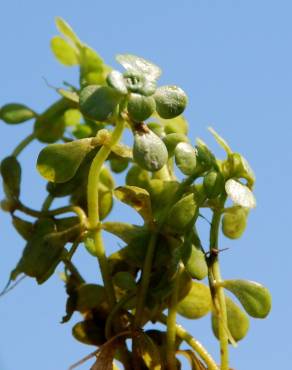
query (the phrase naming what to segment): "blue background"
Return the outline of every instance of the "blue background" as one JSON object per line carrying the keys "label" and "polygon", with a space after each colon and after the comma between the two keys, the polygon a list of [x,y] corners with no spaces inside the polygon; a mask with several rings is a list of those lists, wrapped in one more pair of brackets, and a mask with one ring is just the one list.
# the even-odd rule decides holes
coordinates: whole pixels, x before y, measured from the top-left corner
{"label": "blue background", "polygon": [[[0,87],[0,105],[13,101],[25,103],[40,112],[57,98],[55,92],[47,87],[42,77],[46,78],[51,85],[60,86],[63,80],[77,82],[77,69],[62,67],[53,57],[49,48],[50,38],[57,33],[54,24],[54,16],[60,15],[70,23],[82,40],[96,49],[109,65],[115,65],[114,54],[128,52],[148,58],[162,67],[163,73],[159,83],[179,84],[187,93],[190,101],[185,114],[190,124],[190,137],[194,141],[197,136],[208,142],[217,154],[224,155],[205,128],[210,125],[226,138],[233,149],[242,153],[249,161],[257,176],[256,193],[258,207],[251,213],[246,234],[238,242],[221,238],[220,247],[230,249],[221,256],[223,276],[227,278],[246,278],[258,281],[269,287],[273,296],[273,310],[266,320],[252,320],[249,334],[236,349],[231,349],[231,366],[238,370],[254,369],[265,370],[288,369],[291,362],[291,250],[291,193],[292,53],[292,2],[282,0],[204,0],[88,1],[31,1],[2,0],[0,30],[1,52]],[[72,322],[66,325],[58,324],[64,312],[65,297],[63,284],[57,274],[41,288],[31,279],[26,279],[13,291],[0,299],[0,370],[62,370],[94,349],[76,342],[71,336],[71,325],[79,319],[76,313]],[[10,271],[20,257],[24,242],[13,231],[8,214],[0,215],[1,233],[0,284],[4,286]],[[44,182],[36,172],[34,162],[42,145],[34,144],[20,156],[24,168],[22,200],[34,207],[38,207],[44,195]],[[11,127],[2,122],[0,126],[0,158],[8,155],[19,140],[30,132],[32,123]],[[199,321],[183,321],[190,331],[207,346],[218,360],[217,342],[212,336],[208,317]],[[76,257],[83,273],[93,282],[98,278],[96,261],[81,250]],[[122,207],[120,213],[114,212],[109,219],[130,218],[136,222],[140,221],[127,207]],[[111,247],[116,246],[117,240],[106,238]],[[90,368],[88,363],[79,369]]]}

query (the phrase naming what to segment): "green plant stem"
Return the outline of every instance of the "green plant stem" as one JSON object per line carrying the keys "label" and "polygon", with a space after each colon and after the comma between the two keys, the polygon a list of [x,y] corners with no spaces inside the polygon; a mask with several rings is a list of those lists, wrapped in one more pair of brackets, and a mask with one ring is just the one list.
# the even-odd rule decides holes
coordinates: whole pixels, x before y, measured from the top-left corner
{"label": "green plant stem", "polygon": [[134,327],[136,328],[140,327],[143,317],[143,313],[145,300],[147,292],[149,285],[151,272],[152,262],[154,254],[158,233],[153,230],[147,247],[147,251],[142,270],[141,281],[138,292],[136,308],[135,315],[134,323]]}
{"label": "green plant stem", "polygon": [[125,124],[123,120],[119,119],[113,132],[112,133],[110,141],[107,145],[103,145],[98,152],[92,162],[89,173],[88,182],[87,192],[88,208],[88,217],[90,228],[94,229],[98,226],[99,222],[99,204],[98,189],[100,174],[102,168],[112,149],[112,147],[118,143],[122,135],[124,128]]}
{"label": "green plant stem", "polygon": [[105,330],[105,334],[107,339],[110,339],[112,335],[111,334],[111,330],[114,317],[118,312],[118,311],[122,309],[125,304],[136,295],[136,292],[131,292],[133,293],[130,293],[121,298],[121,299],[114,307],[108,316],[106,321]]}
{"label": "green plant stem", "polygon": [[31,216],[37,218],[47,216],[52,216],[59,215],[65,213],[73,212],[74,213],[79,217],[80,221],[83,225],[87,225],[87,217],[83,209],[77,206],[67,206],[55,209],[56,210],[52,210],[38,211],[34,210],[24,205],[20,202],[18,202],[17,207],[18,210]]}
{"label": "green plant stem", "polygon": [[12,157],[13,156],[17,157],[22,151],[25,147],[29,145],[35,138],[35,137],[34,133],[33,133],[29,135],[19,143],[17,147],[16,147],[12,153]]}
{"label": "green plant stem", "polygon": [[93,238],[95,245],[95,253],[98,259],[99,264],[103,280],[107,294],[109,303],[112,308],[115,304],[116,303],[114,290],[109,270],[108,263],[105,253],[105,249],[103,243],[101,230],[99,226],[100,221],[99,214],[99,205],[98,188],[101,170],[110,153],[113,146],[117,144],[121,137],[124,129],[125,123],[122,119],[117,119],[117,122],[109,143],[101,147],[92,162],[89,173],[87,192],[88,214],[88,218],[89,228],[93,230]]}
{"label": "green plant stem", "polygon": [[[146,256],[144,262],[142,270],[141,278],[141,282],[139,286],[138,291],[136,307],[134,319],[134,330],[139,329],[142,323],[143,317],[144,306],[150,280],[152,263],[155,250],[156,243],[158,235],[158,231],[153,231],[150,238],[147,248]],[[133,361],[133,366],[135,370],[140,370],[140,356],[139,347],[137,341],[134,336],[132,343]]]}
{"label": "green plant stem", "polygon": [[[208,368],[208,370],[219,370],[219,369],[215,361],[201,343],[197,340],[190,334],[180,325],[176,324],[176,335],[183,340],[198,354],[200,358],[204,361]],[[167,322],[167,317],[163,314],[162,313],[159,317],[159,321],[164,324],[168,323]]]}
{"label": "green plant stem", "polygon": [[54,197],[50,194],[49,193],[45,200],[43,204],[41,209],[44,213],[45,210],[45,212],[48,211],[54,199]]}
{"label": "green plant stem", "polygon": [[176,370],[176,325],[177,303],[178,297],[179,281],[182,270],[183,269],[182,264],[180,264],[175,279],[173,292],[172,292],[168,309],[167,323],[166,344],[166,353],[167,365],[169,370]]}
{"label": "green plant stem", "polygon": [[215,209],[213,215],[211,224],[210,235],[210,244],[211,266],[210,266],[212,278],[219,283],[219,285],[215,285],[211,288],[215,291],[215,300],[214,304],[218,319],[218,326],[220,346],[221,364],[221,370],[228,370],[229,368],[228,338],[228,333],[226,328],[228,328],[227,319],[227,314],[224,290],[220,285],[220,282],[222,281],[219,262],[218,255],[218,240],[220,221],[222,212],[221,209]]}

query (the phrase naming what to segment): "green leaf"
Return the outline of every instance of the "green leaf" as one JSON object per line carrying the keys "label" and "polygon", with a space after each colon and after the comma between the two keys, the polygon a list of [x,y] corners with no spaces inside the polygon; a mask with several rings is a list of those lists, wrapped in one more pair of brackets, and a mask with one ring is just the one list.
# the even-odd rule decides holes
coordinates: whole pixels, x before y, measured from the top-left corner
{"label": "green leaf", "polygon": [[99,322],[98,321],[89,319],[84,321],[76,323],[72,329],[72,333],[73,337],[82,343],[92,345],[99,346],[103,344],[106,340],[104,331],[104,327],[103,323]]}
{"label": "green leaf", "polygon": [[162,138],[165,136],[164,128],[160,123],[154,122],[147,122],[147,127],[152,131],[158,136]]}
{"label": "green leaf", "polygon": [[56,36],[51,39],[51,49],[55,56],[58,61],[66,66],[71,66],[78,65],[79,63],[79,55],[78,50],[61,37],[60,36]]}
{"label": "green leaf", "polygon": [[99,186],[100,190],[113,190],[115,186],[115,182],[113,177],[110,171],[107,167],[103,166],[100,173],[100,177],[99,179],[100,181]]}
{"label": "green leaf", "polygon": [[99,307],[103,304],[106,304],[107,300],[105,289],[104,287],[96,284],[81,284],[77,291],[77,302],[76,309],[81,312],[84,313],[91,310]]}
{"label": "green leaf", "polygon": [[134,160],[138,163],[140,167],[149,171],[154,172],[160,170],[167,162],[168,158],[168,154],[166,146],[160,138],[150,130],[148,131],[143,129],[134,131],[134,137],[133,156]]}
{"label": "green leaf", "polygon": [[226,141],[211,127],[208,127],[209,132],[213,135],[218,144],[224,149],[227,155],[231,155],[232,153],[232,151],[230,147]]}
{"label": "green leaf", "polygon": [[231,207],[225,210],[222,221],[222,231],[225,236],[231,239],[237,239],[241,237],[244,232],[246,228],[248,215],[249,213],[249,209],[244,207],[236,206],[234,207]]}
{"label": "green leaf", "polygon": [[[249,329],[249,319],[245,312],[241,310],[239,306],[231,299],[227,296],[225,296],[226,307],[227,311],[227,323],[228,329],[233,339],[237,342],[243,339],[246,335]],[[217,339],[219,339],[218,328],[218,320],[214,311],[211,319],[212,324],[212,328],[213,332]]]}
{"label": "green leaf", "polygon": [[191,244],[190,253],[188,257],[187,259],[186,257],[185,267],[186,269],[192,277],[192,278],[200,280],[204,279],[207,276],[208,272],[208,267],[205,254],[200,247],[198,247],[193,244]]}
{"label": "green leaf", "polygon": [[18,198],[20,194],[21,174],[21,167],[19,162],[15,156],[8,156],[1,161],[0,170],[4,185],[4,190],[8,198]]}
{"label": "green leaf", "polygon": [[18,124],[26,121],[36,117],[36,113],[26,106],[22,104],[15,103],[11,103],[5,105],[1,107],[0,112],[0,119],[9,124]]}
{"label": "green leaf", "polygon": [[144,333],[141,333],[137,338],[137,345],[140,356],[143,360],[147,368],[147,369],[154,370],[160,370],[164,367],[163,366],[159,350],[155,343],[152,340],[149,336]]}
{"label": "green leaf", "polygon": [[161,74],[161,70],[159,67],[152,63],[142,58],[130,54],[126,54],[122,55],[120,54],[116,56],[116,60],[128,71],[136,72],[141,73],[141,74],[146,76],[148,80],[154,80],[158,79]]}
{"label": "green leaf", "polygon": [[98,198],[99,204],[99,212],[100,220],[103,220],[108,216],[112,209],[113,205],[113,196],[112,191],[99,191],[99,200]]}
{"label": "green leaf", "polygon": [[86,45],[83,44],[80,50],[80,82],[81,86],[94,85],[105,85],[106,81],[107,74],[109,73],[111,69],[105,65],[102,59],[96,52],[96,51]]}
{"label": "green leaf", "polygon": [[102,225],[102,229],[115,235],[125,242],[128,243],[132,242],[135,238],[139,237],[142,234],[146,234],[147,230],[143,227],[123,222],[113,222],[107,221],[109,222],[104,222]]}
{"label": "green leaf", "polygon": [[268,289],[262,285],[258,283],[252,281],[244,280],[226,280],[222,282],[222,286],[226,289],[232,292],[238,299],[241,303],[244,308],[249,315],[256,318],[265,318],[269,314],[271,307],[271,295]]}
{"label": "green leaf", "polygon": [[62,34],[67,38],[74,44],[77,46],[80,46],[81,44],[80,40],[74,32],[70,25],[63,19],[60,17],[56,17],[55,20],[57,28],[61,34]]}
{"label": "green leaf", "polygon": [[147,222],[152,221],[152,212],[151,207],[150,196],[148,192],[144,189],[134,186],[127,186],[122,187],[122,186],[115,189],[114,192],[115,196],[121,201],[127,204],[136,210],[143,218]]}
{"label": "green leaf", "polygon": [[254,196],[250,189],[248,187],[233,179],[229,179],[225,184],[225,189],[227,194],[235,204],[243,207],[250,208],[254,208],[256,205],[256,201]]}
{"label": "green leaf", "polygon": [[67,99],[63,98],[58,101],[52,105],[43,113],[36,119],[34,127],[34,132],[37,139],[42,142],[48,143],[52,143],[58,140],[63,136],[65,128],[65,124],[63,115],[67,109],[72,107],[72,102]]}
{"label": "green leaf", "polygon": [[150,178],[148,171],[145,170],[134,164],[128,171],[126,177],[126,184],[128,185],[137,186],[143,188],[147,188]]}
{"label": "green leaf", "polygon": [[232,153],[232,154],[227,160],[223,162],[223,167],[225,171],[228,175],[229,177],[242,178],[246,179],[248,183],[248,186],[251,190],[255,182],[255,175],[249,164],[245,158],[241,155],[238,153]]}
{"label": "green leaf", "polygon": [[61,260],[63,252],[65,251],[64,247],[65,243],[59,233],[55,232],[55,225],[53,221],[49,219],[41,219],[35,224],[33,237],[27,243],[22,256],[15,269],[11,272],[11,277],[13,281],[20,273],[24,273],[29,276],[36,278],[37,282],[40,284],[44,283],[53,273],[56,267]]}
{"label": "green leaf", "polygon": [[188,101],[187,97],[185,93],[180,87],[174,86],[169,85],[167,86],[163,86],[157,89],[154,95],[155,100],[156,104],[156,109],[159,116],[165,119],[170,119],[178,116],[183,113],[186,107]]}
{"label": "green leaf", "polygon": [[19,234],[26,240],[28,240],[32,238],[34,232],[34,228],[32,223],[24,220],[18,217],[13,215],[12,220],[13,225]]}
{"label": "green leaf", "polygon": [[128,113],[131,119],[135,120],[133,121],[141,122],[149,118],[153,112],[154,112],[156,107],[155,100],[150,96],[144,96],[139,94],[133,93],[131,93],[127,108],[128,108]]}
{"label": "green leaf", "polygon": [[155,114],[156,115],[153,116],[158,117],[158,121],[164,126],[165,133],[167,134],[176,133],[180,133],[186,135],[187,135],[188,131],[188,123],[185,118],[181,115],[171,119],[164,119],[159,116]]}
{"label": "green leaf", "polygon": [[71,91],[60,88],[56,90],[60,95],[73,103],[79,104],[79,96],[75,91]]}
{"label": "green leaf", "polygon": [[107,119],[114,111],[117,105],[121,99],[121,95],[114,89],[110,87],[94,85],[90,85],[81,90],[80,97],[80,108],[82,113],[87,117],[91,119],[99,121],[103,121]]}
{"label": "green leaf", "polygon": [[110,160],[110,167],[113,172],[117,173],[121,173],[125,171],[128,167],[129,163],[129,159],[125,158],[115,158],[111,157]]}
{"label": "green leaf", "polygon": [[178,202],[176,202],[169,212],[166,222],[167,227],[178,234],[184,234],[185,231],[190,225],[194,220],[198,212],[198,208],[195,197],[193,193],[183,196]]}
{"label": "green leaf", "polygon": [[188,176],[193,175],[195,172],[197,168],[196,150],[193,148],[191,144],[184,142],[182,142],[178,144],[177,145],[174,152],[175,156],[175,160],[176,164],[182,173]]}
{"label": "green leaf", "polygon": [[86,155],[95,147],[92,144],[92,139],[88,138],[89,139],[82,139],[63,144],[52,144],[44,148],[39,154],[37,162],[37,169],[42,176],[49,181],[60,183],[63,183],[71,179],[75,174]]}
{"label": "green leaf", "polygon": [[66,126],[75,126],[79,124],[81,120],[82,116],[79,110],[77,109],[72,108],[65,111],[64,116],[64,122]]}
{"label": "green leaf", "polygon": [[201,283],[195,282],[193,280],[191,289],[185,298],[180,301],[177,306],[177,310],[179,314],[187,318],[192,319],[197,319],[202,317],[209,313],[210,309],[211,311],[212,303],[211,296],[209,287]]}
{"label": "green leaf", "polygon": [[127,291],[132,291],[136,289],[136,284],[135,279],[132,274],[126,271],[120,271],[116,273],[113,278],[114,285],[115,285],[121,289]]}

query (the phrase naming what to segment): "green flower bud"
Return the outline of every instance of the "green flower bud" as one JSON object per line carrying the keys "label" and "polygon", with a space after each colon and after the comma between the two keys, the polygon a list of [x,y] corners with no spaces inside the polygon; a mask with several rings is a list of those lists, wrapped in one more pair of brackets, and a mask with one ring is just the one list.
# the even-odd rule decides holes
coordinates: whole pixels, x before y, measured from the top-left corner
{"label": "green flower bud", "polygon": [[118,71],[114,70],[110,72],[107,77],[107,82],[109,86],[117,90],[120,94],[125,95],[128,93],[127,86],[126,86],[123,74]]}
{"label": "green flower bud", "polygon": [[189,143],[180,142],[176,147],[174,152],[175,156],[175,160],[176,164],[183,174],[187,175],[188,176],[194,174],[197,168],[197,164],[196,151]]}
{"label": "green flower bud", "polygon": [[156,103],[156,110],[160,117],[167,119],[173,118],[179,115],[184,111],[187,104],[187,97],[184,91],[180,88],[176,86],[162,86],[156,90],[154,96]]}
{"label": "green flower bud", "polygon": [[129,100],[128,105],[128,113],[130,117],[132,120],[140,122],[145,120],[150,117],[155,110],[156,106],[155,105],[155,100],[151,97],[146,97],[139,94],[132,93]]}
{"label": "green flower bud", "polygon": [[223,176],[220,172],[213,170],[209,172],[204,176],[204,178],[203,183],[205,192],[206,192],[207,197],[211,199],[216,197],[221,194],[224,190],[224,178]]}
{"label": "green flower bud", "polygon": [[147,128],[144,130],[135,131],[134,135],[133,158],[142,168],[147,170],[153,172],[160,170],[167,162],[168,158],[168,154],[167,149],[165,145],[161,139],[155,134]]}

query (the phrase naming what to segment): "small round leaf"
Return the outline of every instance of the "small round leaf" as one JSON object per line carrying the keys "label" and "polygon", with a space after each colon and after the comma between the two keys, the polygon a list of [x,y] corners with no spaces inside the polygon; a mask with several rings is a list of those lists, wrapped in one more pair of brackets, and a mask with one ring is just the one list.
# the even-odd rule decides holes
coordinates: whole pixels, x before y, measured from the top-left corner
{"label": "small round leaf", "polygon": [[52,144],[44,148],[40,153],[38,157],[37,164],[37,168],[39,172],[43,177],[49,181],[60,183],[63,183],[69,180],[74,176],[87,153],[89,153],[94,147],[92,144],[92,139],[88,138],[74,141],[69,143],[61,144]]}
{"label": "small round leaf", "polygon": [[206,315],[211,310],[212,304],[211,296],[209,287],[201,283],[196,282],[192,281],[192,286],[187,296],[178,303],[177,308],[178,313],[183,316],[190,319],[198,319]]}
{"label": "small round leaf", "polygon": [[5,105],[1,107],[0,112],[0,119],[9,124],[18,124],[26,121],[36,117],[36,113],[26,106],[22,104],[15,103],[11,103]]}
{"label": "small round leaf", "polygon": [[69,66],[71,66],[79,64],[79,53],[77,49],[66,41],[66,40],[59,36],[56,36],[52,38],[51,43],[51,48],[57,60],[64,65]]}
{"label": "small round leaf", "polygon": [[[249,319],[245,312],[241,310],[239,306],[231,299],[227,296],[225,296],[226,305],[227,313],[227,317],[228,329],[233,339],[237,342],[245,337],[249,329]],[[219,339],[218,328],[218,320],[214,312],[212,314],[212,328],[213,332],[217,339]]]}
{"label": "small round leaf", "polygon": [[20,193],[21,171],[21,167],[19,162],[15,156],[8,156],[2,160],[0,167],[0,171],[3,179],[4,185],[4,190],[8,198],[18,198]]}
{"label": "small round leaf", "polygon": [[253,281],[243,280],[225,280],[222,284],[224,288],[228,290],[234,294],[238,299],[241,303],[244,308],[249,315],[256,318],[265,318],[269,314],[271,307],[271,295],[268,289],[262,285],[258,283]]}
{"label": "small round leaf", "polygon": [[222,231],[225,236],[231,239],[237,239],[241,237],[245,230],[246,229],[248,213],[249,213],[249,209],[238,206],[234,207],[232,207],[226,210],[223,216],[222,223]]}

